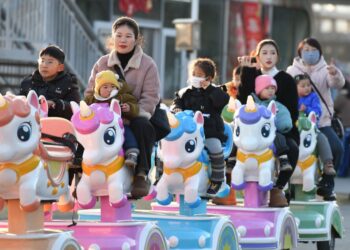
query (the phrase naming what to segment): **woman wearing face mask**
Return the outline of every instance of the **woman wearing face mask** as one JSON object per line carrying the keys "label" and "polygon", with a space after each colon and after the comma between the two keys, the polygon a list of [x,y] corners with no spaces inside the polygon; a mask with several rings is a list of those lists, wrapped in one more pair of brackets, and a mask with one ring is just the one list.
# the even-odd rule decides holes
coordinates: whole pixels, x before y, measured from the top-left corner
{"label": "woman wearing face mask", "polygon": [[[293,64],[287,68],[287,72],[293,76],[307,73],[327,104],[329,110],[333,113],[334,111],[334,104],[331,95],[330,88],[337,88],[339,89],[343,87],[345,83],[345,79],[339,69],[335,67],[334,63],[327,64],[323,57],[320,43],[315,38],[306,38],[299,43],[297,53],[298,51],[298,57],[294,58]],[[322,101],[322,113],[319,122],[319,130],[326,135],[331,147],[334,159],[334,165],[336,169],[338,169],[344,150],[341,142],[331,126],[331,117],[324,103]],[[327,199],[335,199],[334,195],[332,191],[334,184],[333,177],[323,176],[323,179],[320,183],[320,187],[317,191],[317,193]]]}
{"label": "woman wearing face mask", "polygon": [[178,91],[171,107],[171,110],[176,113],[184,110],[201,111],[204,115],[204,131],[206,140],[205,145],[209,152],[211,163],[212,172],[210,178],[211,182],[207,191],[207,195],[214,196],[222,188],[224,188],[225,180],[225,165],[223,152],[221,143],[225,141],[226,137],[224,133],[224,123],[221,117],[221,112],[224,107],[229,101],[229,95],[219,87],[214,85],[212,82],[216,74],[216,68],[215,64],[211,59],[205,58],[198,58],[192,63],[191,72],[192,73],[188,80],[189,86]]}
{"label": "woman wearing face mask", "polygon": [[270,207],[283,207],[288,206],[288,202],[283,192],[283,189],[290,178],[297,163],[299,152],[298,146],[299,142],[299,133],[295,124],[298,118],[298,97],[297,88],[294,80],[290,75],[283,71],[278,70],[276,67],[279,57],[279,52],[278,47],[275,41],[270,39],[266,39],[259,42],[255,50],[254,60],[249,56],[238,57],[238,61],[242,67],[241,79],[241,83],[238,90],[238,98],[242,103],[246,103],[247,97],[255,91],[255,80],[258,76],[263,74],[272,76],[275,80],[277,84],[276,100],[286,106],[291,115],[293,126],[291,130],[284,134],[278,133],[274,142],[282,171],[279,172],[277,180],[274,187],[270,192]]}
{"label": "woman wearing face mask", "polygon": [[[127,17],[120,17],[112,25],[111,49],[110,53],[99,58],[92,70],[87,89],[85,91],[85,96],[93,94],[96,76],[98,72],[105,70],[109,70],[113,71],[119,75],[120,79],[125,80],[132,90],[132,94],[137,100],[139,107],[139,115],[130,121],[130,127],[136,138],[139,146],[139,156],[138,156],[133,185],[131,192],[133,198],[140,198],[148,194],[151,183],[147,177],[150,169],[152,149],[156,140],[156,132],[149,120],[153,114],[156,107],[160,100],[160,81],[157,67],[153,59],[144,53],[142,49],[142,37],[137,23],[134,19]],[[123,113],[128,108],[126,103],[121,103],[121,109]]]}

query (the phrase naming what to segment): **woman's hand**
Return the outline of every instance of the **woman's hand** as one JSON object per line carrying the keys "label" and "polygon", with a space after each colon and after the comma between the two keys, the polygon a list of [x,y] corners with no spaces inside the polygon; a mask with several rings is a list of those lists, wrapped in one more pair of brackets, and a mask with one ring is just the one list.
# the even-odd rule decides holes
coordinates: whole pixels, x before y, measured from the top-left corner
{"label": "woman's hand", "polygon": [[328,73],[332,76],[333,76],[337,74],[337,68],[336,70],[334,59],[332,58],[330,63],[327,67]]}
{"label": "woman's hand", "polygon": [[50,100],[47,100],[48,108],[50,108],[55,109],[55,105],[56,105],[54,101]]}
{"label": "woman's hand", "polygon": [[126,103],[122,103],[124,104],[121,104],[121,111],[126,113],[127,112],[131,111],[130,110],[130,105]]}
{"label": "woman's hand", "polygon": [[252,57],[248,56],[243,56],[241,57],[237,57],[238,63],[239,61],[240,66],[245,67],[257,67],[257,62],[252,62]]}

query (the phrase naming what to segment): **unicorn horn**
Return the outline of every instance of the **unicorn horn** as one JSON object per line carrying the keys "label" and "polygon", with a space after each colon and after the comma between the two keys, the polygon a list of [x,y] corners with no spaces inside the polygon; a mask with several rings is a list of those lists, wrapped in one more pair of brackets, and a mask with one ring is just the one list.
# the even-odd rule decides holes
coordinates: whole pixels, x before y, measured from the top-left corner
{"label": "unicorn horn", "polygon": [[256,106],[252,96],[250,94],[247,99],[247,101],[245,109],[246,112],[255,112],[256,110]]}
{"label": "unicorn horn", "polygon": [[4,107],[6,104],[6,100],[0,92],[0,108]]}
{"label": "unicorn horn", "polygon": [[167,116],[169,123],[169,124],[171,128],[175,128],[177,127],[179,123],[177,119],[173,113],[169,112],[167,112]]}
{"label": "unicorn horn", "polygon": [[92,110],[90,108],[85,102],[86,101],[80,101],[80,116],[85,118],[90,116],[92,114]]}
{"label": "unicorn horn", "polygon": [[236,99],[232,97],[230,97],[227,109],[228,109],[229,112],[234,112],[236,108]]}

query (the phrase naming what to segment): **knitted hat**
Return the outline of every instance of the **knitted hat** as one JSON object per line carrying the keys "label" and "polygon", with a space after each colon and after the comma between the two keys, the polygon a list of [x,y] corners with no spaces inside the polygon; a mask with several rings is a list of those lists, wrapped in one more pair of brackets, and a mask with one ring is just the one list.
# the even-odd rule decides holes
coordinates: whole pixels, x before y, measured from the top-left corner
{"label": "knitted hat", "polygon": [[99,92],[99,91],[103,84],[110,83],[116,86],[117,89],[120,89],[120,85],[118,81],[119,77],[118,74],[116,74],[110,70],[104,70],[106,71],[102,71],[96,74],[94,91],[98,96]]}
{"label": "knitted hat", "polygon": [[277,91],[277,84],[275,80],[272,76],[268,75],[261,75],[257,77],[256,76],[255,83],[255,91],[256,95],[259,95],[262,91],[264,89],[270,86],[274,86]]}

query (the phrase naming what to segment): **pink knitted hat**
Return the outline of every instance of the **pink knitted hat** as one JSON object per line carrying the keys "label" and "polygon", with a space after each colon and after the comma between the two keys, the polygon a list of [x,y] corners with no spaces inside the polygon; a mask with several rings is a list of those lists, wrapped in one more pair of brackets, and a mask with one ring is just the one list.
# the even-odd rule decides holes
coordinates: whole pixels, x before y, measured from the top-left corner
{"label": "pink knitted hat", "polygon": [[268,75],[261,75],[257,77],[256,76],[255,83],[255,91],[256,95],[259,95],[263,89],[264,89],[270,86],[274,86],[277,91],[277,84],[275,80],[272,76]]}

